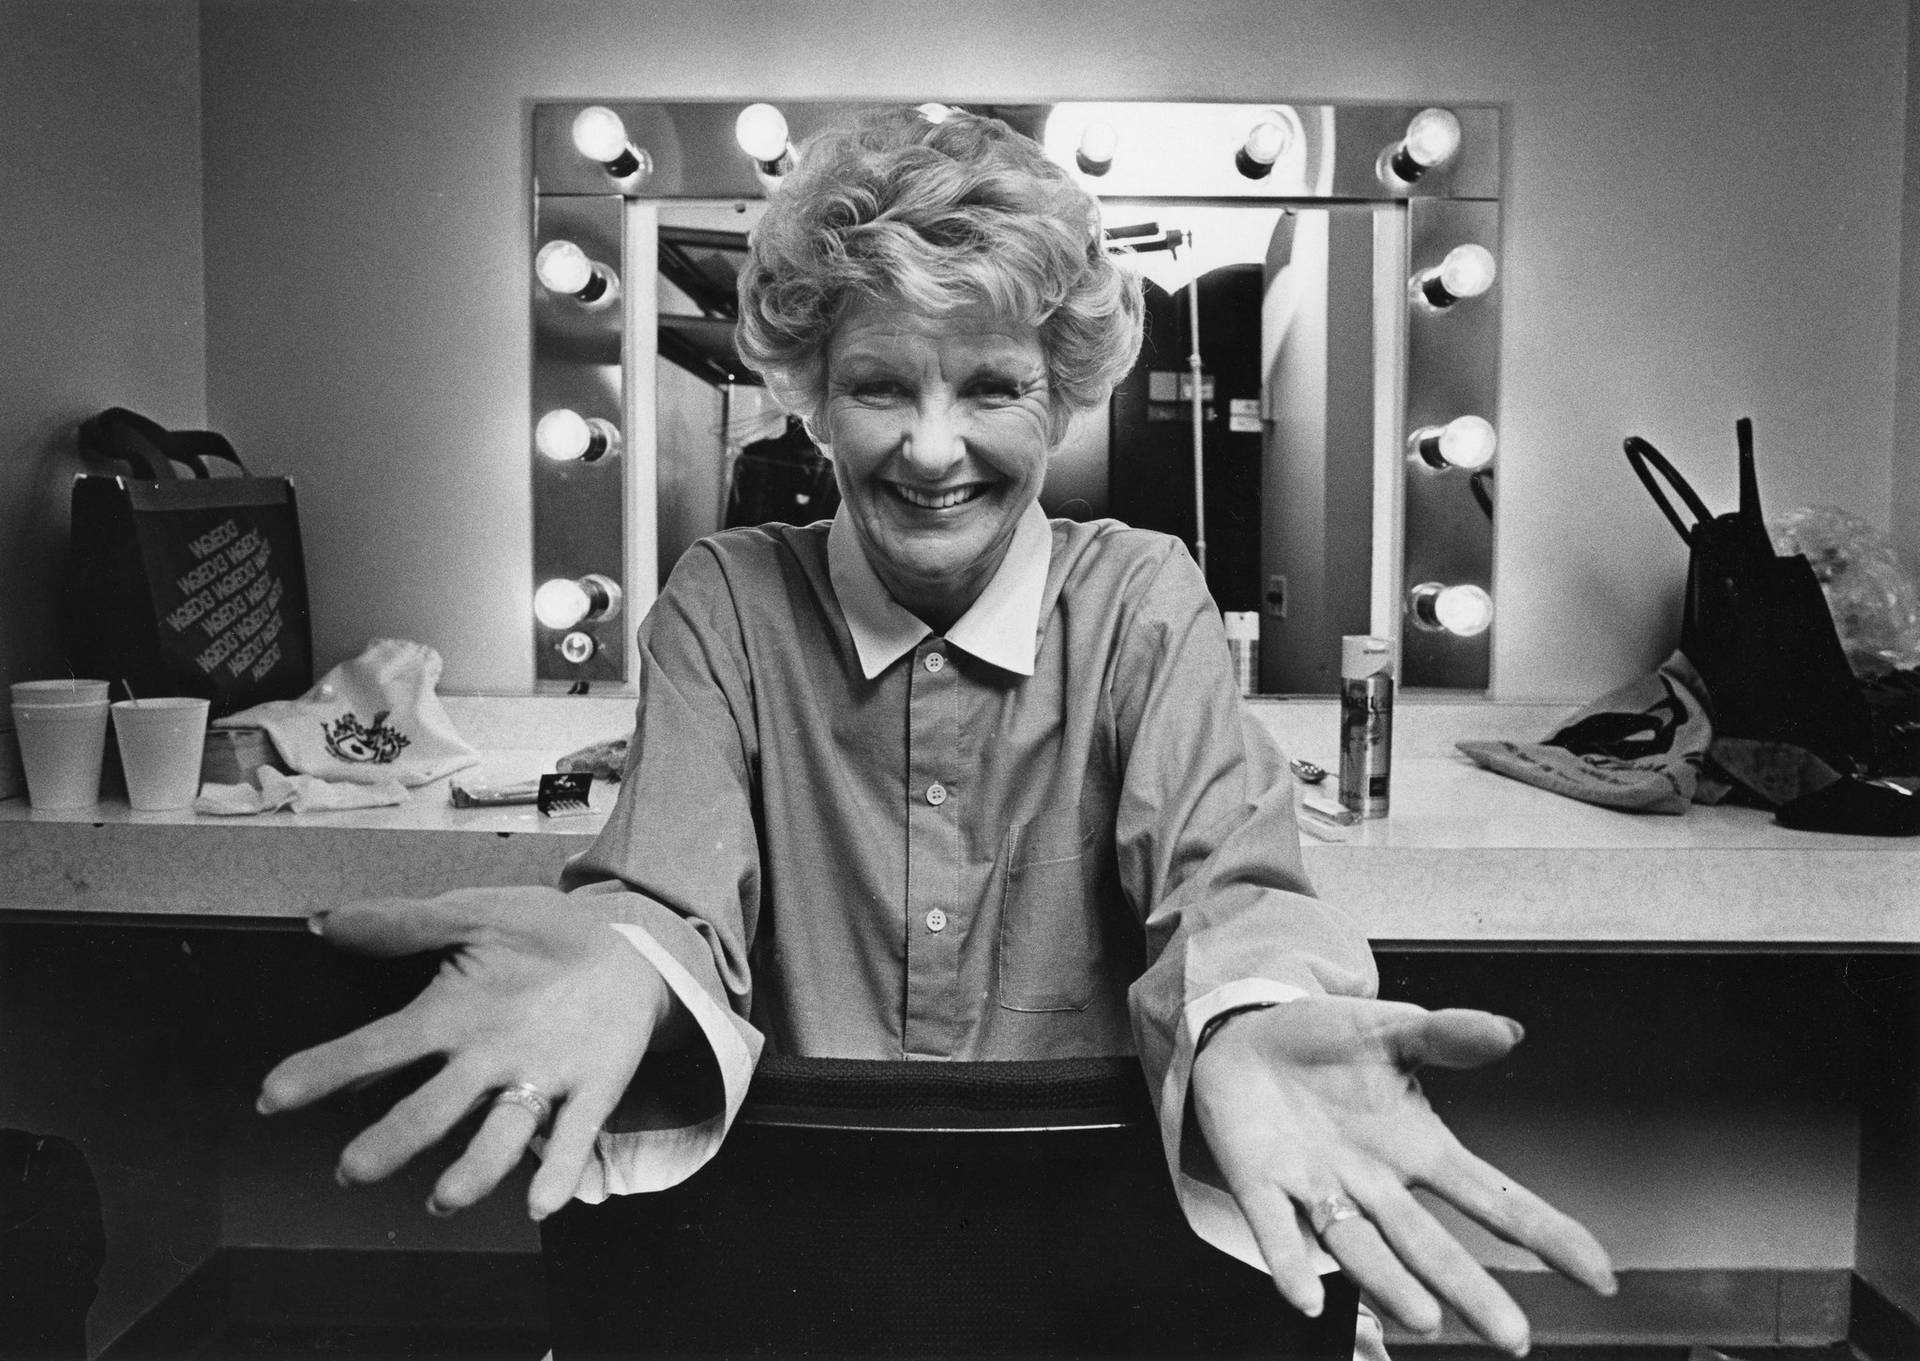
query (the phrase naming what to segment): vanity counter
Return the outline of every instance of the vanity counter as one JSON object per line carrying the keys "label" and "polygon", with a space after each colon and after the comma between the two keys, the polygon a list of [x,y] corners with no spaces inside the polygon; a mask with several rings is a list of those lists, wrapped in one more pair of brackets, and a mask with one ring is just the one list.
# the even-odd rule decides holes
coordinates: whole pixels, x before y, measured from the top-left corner
{"label": "vanity counter", "polygon": [[[1626,814],[1579,803],[1483,770],[1461,757],[1424,756],[1397,763],[1391,816],[1350,828],[1338,843],[1303,831],[1305,863],[1320,894],[1360,910],[1377,945],[1413,949],[1787,950],[1910,950],[1920,947],[1920,841],[1790,832],[1756,809],[1696,807],[1682,817]],[[426,895],[461,886],[550,882],[602,823],[616,791],[597,783],[592,815],[550,820],[530,807],[454,809],[444,779],[414,790],[408,804],[386,808],[229,818],[177,813],[132,813],[122,801],[74,812],[35,812],[19,797],[0,801],[0,859],[9,869],[1,914],[195,917],[280,925],[361,895]],[[463,780],[523,778],[551,765],[555,750],[497,750]]]}

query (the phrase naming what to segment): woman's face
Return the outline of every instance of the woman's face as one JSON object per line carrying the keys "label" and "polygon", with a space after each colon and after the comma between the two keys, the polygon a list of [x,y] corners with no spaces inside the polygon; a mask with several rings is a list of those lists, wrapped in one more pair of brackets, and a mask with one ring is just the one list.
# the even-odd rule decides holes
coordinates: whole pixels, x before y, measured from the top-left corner
{"label": "woman's face", "polygon": [[1054,440],[1045,352],[1037,329],[972,309],[930,316],[875,303],[848,314],[827,344],[824,428],[843,501],[869,562],[897,601],[941,631],[963,614],[999,567],[1021,516],[1038,495]]}

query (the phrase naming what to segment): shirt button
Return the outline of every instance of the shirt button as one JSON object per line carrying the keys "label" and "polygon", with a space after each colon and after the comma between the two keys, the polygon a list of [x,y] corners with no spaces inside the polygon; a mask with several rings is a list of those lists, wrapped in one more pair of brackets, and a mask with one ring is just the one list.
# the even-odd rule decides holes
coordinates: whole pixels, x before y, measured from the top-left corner
{"label": "shirt button", "polygon": [[936,782],[928,787],[925,794],[926,799],[929,804],[937,807],[945,803],[948,797],[948,792],[943,784]]}
{"label": "shirt button", "polygon": [[938,652],[934,652],[927,655],[924,663],[926,670],[932,673],[937,673],[943,670],[946,660],[943,654]]}
{"label": "shirt button", "polygon": [[936,908],[928,912],[925,918],[925,924],[930,932],[938,933],[944,930],[948,920],[947,915],[942,909]]}

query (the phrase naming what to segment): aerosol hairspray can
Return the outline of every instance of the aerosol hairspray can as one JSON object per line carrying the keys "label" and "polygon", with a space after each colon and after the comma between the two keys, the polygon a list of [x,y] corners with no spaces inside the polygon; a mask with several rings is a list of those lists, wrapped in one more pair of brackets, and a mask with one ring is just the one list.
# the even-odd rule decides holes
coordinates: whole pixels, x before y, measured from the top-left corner
{"label": "aerosol hairspray can", "polygon": [[1225,611],[1223,617],[1232,662],[1239,690],[1244,695],[1258,694],[1259,689],[1260,616],[1257,612]]}
{"label": "aerosol hairspray can", "polygon": [[1389,808],[1392,717],[1394,689],[1392,645],[1390,639],[1355,634],[1342,639],[1340,801],[1343,806],[1365,818],[1386,816]]}

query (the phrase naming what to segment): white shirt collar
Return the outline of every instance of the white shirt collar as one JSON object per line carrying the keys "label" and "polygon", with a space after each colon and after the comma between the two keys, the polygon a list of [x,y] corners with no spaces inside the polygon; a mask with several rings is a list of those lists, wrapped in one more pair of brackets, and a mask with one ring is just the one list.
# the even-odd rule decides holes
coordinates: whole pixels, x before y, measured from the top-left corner
{"label": "white shirt collar", "polygon": [[[1039,614],[1051,557],[1052,535],[1047,518],[1035,501],[1023,513],[1003,560],[979,597],[946,634],[948,641],[972,655],[1010,673],[1033,675]],[[851,632],[864,676],[871,681],[932,632],[923,621],[892,599],[868,561],[843,504],[831,524],[828,547],[830,581]]]}

